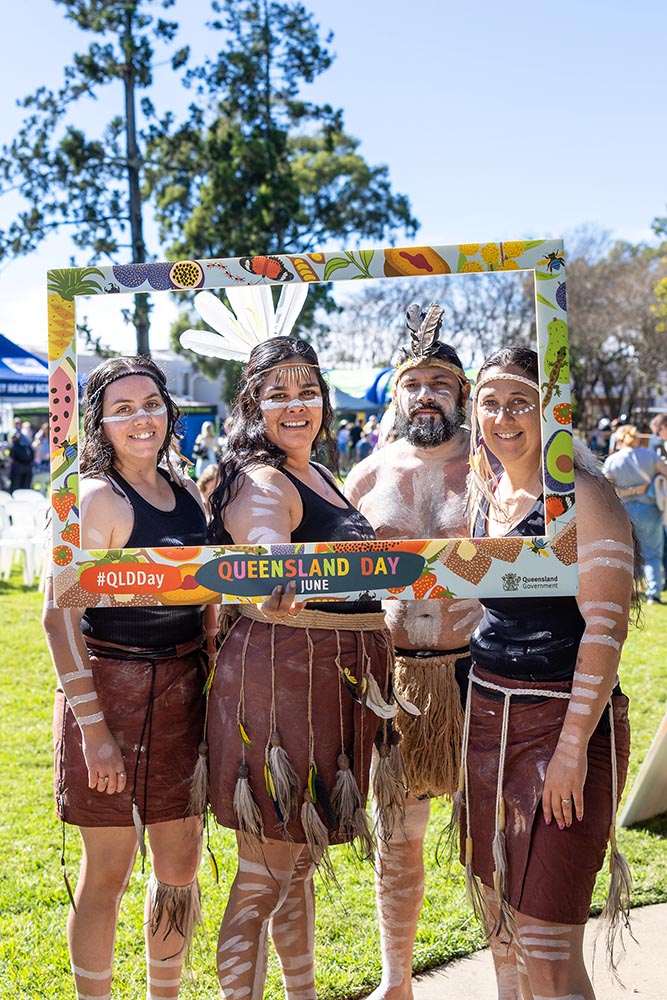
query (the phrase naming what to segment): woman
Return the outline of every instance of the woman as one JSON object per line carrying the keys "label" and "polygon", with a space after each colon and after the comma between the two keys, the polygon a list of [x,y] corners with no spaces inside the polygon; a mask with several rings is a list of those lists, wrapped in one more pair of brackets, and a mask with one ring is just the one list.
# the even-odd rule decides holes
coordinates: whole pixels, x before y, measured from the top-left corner
{"label": "woman", "polygon": [[[218,967],[223,996],[262,999],[266,966],[267,930],[271,933],[281,964],[287,997],[314,998],[313,949],[314,917],[313,873],[317,865],[326,867],[328,844],[362,837],[366,854],[372,850],[364,807],[370,756],[378,720],[359,703],[363,684],[380,711],[392,712],[378,694],[387,681],[391,649],[379,603],[372,601],[308,603],[304,609],[294,606],[295,587],[276,587],[261,612],[256,605],[240,605],[240,615],[224,639],[209,697],[208,720],[211,804],[219,823],[237,830],[239,863],[219,936]],[[312,347],[298,339],[279,335],[253,348],[235,407],[219,484],[211,496],[210,540],[217,545],[243,544],[279,546],[288,555],[300,541],[374,539],[370,525],[343,497],[328,470],[310,460],[320,447],[335,456],[328,392]]]}
{"label": "woman", "polygon": [[216,467],[218,458],[217,445],[218,441],[214,425],[212,421],[203,421],[200,432],[196,437],[193,449],[193,454],[195,458],[195,472],[196,478],[200,478],[208,467]]}
{"label": "woman", "polygon": [[[148,833],[152,870],[145,905],[148,994],[160,998],[178,997],[181,966],[198,911],[199,893],[196,877],[201,851],[202,816],[189,814],[190,787],[203,725],[202,614],[200,607],[130,607],[112,598],[110,608],[56,608],[51,584],[47,592],[43,621],[51,654],[59,678],[54,717],[56,803],[60,820],[79,826],[83,845],[82,865],[68,921],[68,942],[78,997],[109,997],[118,909],[131,875],[138,846],[145,855],[144,830]],[[88,550],[205,544],[206,523],[195,486],[164,466],[179,411],[167,392],[165,374],[147,357],[106,360],[90,373],[85,395],[84,441],[81,458],[82,545]]]}
{"label": "woman", "polygon": [[[630,522],[614,492],[590,460],[577,450],[576,477],[579,596],[482,600],[484,615],[471,640],[472,660],[464,749],[467,764],[466,817],[462,825],[463,852],[471,889],[482,879],[480,902],[495,962],[500,1000],[522,996],[595,998],[583,963],[582,941],[594,884],[611,835],[614,872],[612,893],[620,899],[626,870],[613,840],[615,809],[624,784],[629,748],[627,700],[620,692],[616,675],[633,597],[633,542]],[[523,348],[508,348],[490,355],[479,371],[474,398],[470,498],[474,535],[495,537],[542,535],[544,527],[540,396],[536,352]],[[499,477],[493,476],[484,446],[503,468]]]}
{"label": "woman", "polygon": [[635,425],[624,425],[616,433],[617,450],[605,460],[603,470],[608,479],[613,483],[631,520],[640,545],[646,582],[645,595],[647,604],[661,604],[663,547],[664,539],[662,516],[657,506],[654,492],[650,487],[656,474],[667,475],[667,465],[652,448],[640,447],[640,436]]}

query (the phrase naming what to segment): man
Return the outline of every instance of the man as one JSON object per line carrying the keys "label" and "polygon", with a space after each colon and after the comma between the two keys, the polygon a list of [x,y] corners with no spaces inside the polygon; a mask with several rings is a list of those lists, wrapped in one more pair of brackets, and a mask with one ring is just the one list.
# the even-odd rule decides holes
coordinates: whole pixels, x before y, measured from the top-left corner
{"label": "man", "polygon": [[20,489],[30,489],[32,484],[34,457],[34,451],[31,443],[31,439],[27,436],[19,418],[14,420],[14,431],[12,437],[9,454],[10,462],[10,492]]}
{"label": "man", "polygon": [[[457,787],[462,723],[461,697],[470,664],[468,646],[470,635],[482,612],[477,600],[423,600],[415,601],[388,600],[384,605],[396,652],[394,687],[423,712],[418,718],[400,710],[396,720],[406,766],[409,787],[403,827],[397,826],[389,840],[380,840],[376,886],[383,964],[382,979],[371,1000],[410,1000],[413,945],[424,891],[423,840],[429,814],[429,797],[453,793]],[[438,340],[443,314],[442,306],[412,306],[407,311],[407,330],[411,338],[394,376],[395,438],[352,469],[346,481],[346,495],[371,522],[379,539],[466,536],[465,495],[470,433],[462,427],[470,386],[455,350]]]}

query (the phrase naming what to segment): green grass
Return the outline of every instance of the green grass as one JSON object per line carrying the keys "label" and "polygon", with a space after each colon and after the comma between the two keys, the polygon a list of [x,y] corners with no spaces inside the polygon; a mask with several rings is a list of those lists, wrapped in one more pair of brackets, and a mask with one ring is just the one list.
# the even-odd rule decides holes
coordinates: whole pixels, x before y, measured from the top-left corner
{"label": "green grass", "polygon": [[[41,599],[34,589],[24,588],[16,575],[10,583],[0,583],[0,848],[2,861],[0,897],[0,996],[23,1000],[73,996],[65,936],[68,902],[60,867],[61,829],[54,816],[52,797],[51,707],[54,678],[40,626]],[[356,997],[379,980],[380,962],[371,871],[343,848],[334,852],[341,893],[318,886],[316,957],[318,996],[323,1000]],[[434,861],[436,839],[448,816],[448,807],[434,802],[426,849],[427,876],[426,896],[415,949],[415,969],[421,971],[480,947],[484,940],[467,907],[459,867],[439,868]],[[667,608],[648,607],[644,631],[632,630],[622,661],[622,682],[631,700],[633,747],[628,784],[629,789],[667,706]],[[212,828],[211,841],[220,866],[220,885],[215,884],[206,860],[200,870],[207,931],[195,946],[191,972],[180,993],[184,1000],[205,1000],[219,997],[215,972],[214,949],[229,882],[234,868],[234,846],[230,833]],[[619,831],[619,844],[631,862],[634,878],[633,905],[667,901],[667,815],[636,829]],[[114,997],[134,1000],[144,995],[142,912],[145,879],[138,866],[121,908],[116,954]],[[78,833],[67,828],[67,857],[69,870],[75,877],[79,860]],[[268,998],[282,998],[282,988],[276,964],[272,958],[267,991]],[[606,876],[600,875],[593,905],[599,910],[606,890]]]}

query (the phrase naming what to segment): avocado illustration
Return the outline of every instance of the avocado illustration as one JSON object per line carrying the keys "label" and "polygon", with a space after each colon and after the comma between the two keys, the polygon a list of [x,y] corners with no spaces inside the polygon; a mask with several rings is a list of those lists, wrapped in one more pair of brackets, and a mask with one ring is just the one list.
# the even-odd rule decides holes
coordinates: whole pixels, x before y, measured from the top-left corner
{"label": "avocado illustration", "polygon": [[564,429],[559,429],[551,437],[544,448],[544,461],[545,483],[547,490],[558,492],[566,492],[571,490],[574,482],[574,469],[572,439],[571,433]]}

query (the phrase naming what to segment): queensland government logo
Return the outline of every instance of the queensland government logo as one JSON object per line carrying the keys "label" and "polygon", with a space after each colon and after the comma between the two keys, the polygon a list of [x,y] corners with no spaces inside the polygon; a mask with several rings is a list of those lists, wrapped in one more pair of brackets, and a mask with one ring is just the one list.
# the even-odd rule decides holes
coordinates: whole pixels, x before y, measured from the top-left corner
{"label": "queensland government logo", "polygon": [[514,573],[508,573],[501,576],[504,591],[518,591],[521,580],[520,576]]}

